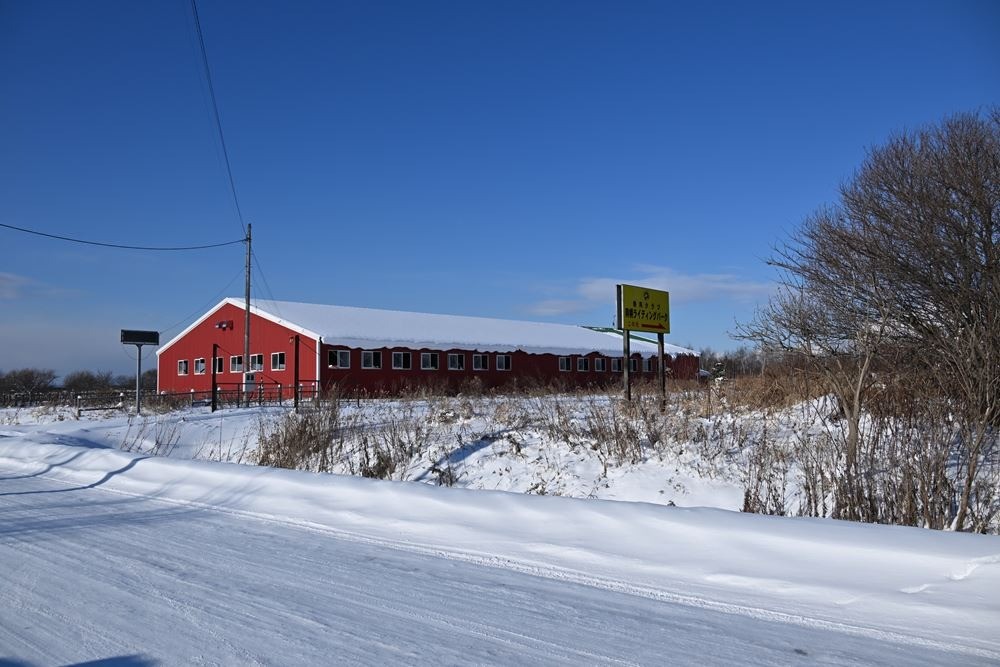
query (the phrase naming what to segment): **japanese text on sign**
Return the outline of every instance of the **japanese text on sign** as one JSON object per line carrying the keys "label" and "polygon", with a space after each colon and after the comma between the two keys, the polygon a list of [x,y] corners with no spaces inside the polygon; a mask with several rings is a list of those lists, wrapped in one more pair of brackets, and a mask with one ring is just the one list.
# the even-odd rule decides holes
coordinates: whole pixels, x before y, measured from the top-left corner
{"label": "japanese text on sign", "polygon": [[623,284],[618,286],[619,290],[618,328],[634,331],[641,331],[657,333],[670,333],[669,305],[669,293],[665,291],[655,290],[647,288]]}

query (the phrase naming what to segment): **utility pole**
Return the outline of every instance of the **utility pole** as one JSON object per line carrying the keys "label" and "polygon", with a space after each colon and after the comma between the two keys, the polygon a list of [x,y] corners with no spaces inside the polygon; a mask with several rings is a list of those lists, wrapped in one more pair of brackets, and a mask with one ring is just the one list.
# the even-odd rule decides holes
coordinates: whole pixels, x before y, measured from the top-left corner
{"label": "utility pole", "polygon": [[297,414],[299,410],[300,392],[299,386],[300,380],[299,370],[300,350],[300,338],[299,334],[295,334],[293,338],[294,344],[294,362],[293,381],[294,409]]}
{"label": "utility pole", "polygon": [[246,404],[249,408],[251,400],[250,394],[247,388],[249,383],[249,376],[251,371],[250,358],[250,306],[251,284],[251,247],[252,239],[251,224],[247,223],[246,248],[245,287],[245,312],[244,335],[244,374],[243,391],[246,396]]}

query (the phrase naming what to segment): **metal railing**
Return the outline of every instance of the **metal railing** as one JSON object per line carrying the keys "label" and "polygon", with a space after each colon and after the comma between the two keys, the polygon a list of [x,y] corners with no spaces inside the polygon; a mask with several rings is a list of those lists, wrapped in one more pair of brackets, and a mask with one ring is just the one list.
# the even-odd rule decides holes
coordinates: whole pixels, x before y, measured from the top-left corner
{"label": "metal railing", "polygon": [[[77,412],[77,416],[86,411],[115,410],[132,411],[135,404],[135,389],[110,389],[74,392],[59,388],[32,391],[0,392],[0,407],[13,408],[31,408],[47,406],[72,406]],[[297,389],[280,383],[258,382],[248,392],[242,383],[218,383],[216,394],[216,409],[270,405],[294,405],[297,397],[300,403],[315,401],[320,396],[316,382],[301,383]],[[143,411],[149,410],[157,412],[191,406],[212,406],[212,391],[158,392],[153,389],[143,389],[142,396]]]}

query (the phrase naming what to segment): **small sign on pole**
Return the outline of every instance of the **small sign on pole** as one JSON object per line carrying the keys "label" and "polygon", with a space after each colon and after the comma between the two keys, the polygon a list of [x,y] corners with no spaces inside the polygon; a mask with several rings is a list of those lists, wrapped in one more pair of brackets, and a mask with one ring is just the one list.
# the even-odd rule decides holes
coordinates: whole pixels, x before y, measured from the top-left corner
{"label": "small sign on pole", "polygon": [[159,345],[159,332],[155,331],[131,330],[121,330],[121,341],[123,344],[146,345]]}
{"label": "small sign on pole", "polygon": [[142,354],[141,350],[144,345],[159,345],[159,332],[155,331],[135,330],[122,330],[121,331],[121,343],[126,344],[137,345],[136,388],[136,414],[141,414],[141,366]]}

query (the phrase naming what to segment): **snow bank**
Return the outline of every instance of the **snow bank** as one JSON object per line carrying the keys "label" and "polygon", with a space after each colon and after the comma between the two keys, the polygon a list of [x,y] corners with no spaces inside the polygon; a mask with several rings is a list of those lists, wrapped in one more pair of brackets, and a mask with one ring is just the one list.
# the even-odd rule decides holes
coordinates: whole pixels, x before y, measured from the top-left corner
{"label": "snow bank", "polygon": [[43,475],[79,487],[94,487],[290,523],[344,537],[498,566],[701,606],[807,624],[826,623],[845,631],[873,625],[904,634],[941,638],[1000,659],[995,630],[1000,624],[1000,538],[821,520],[780,518],[723,511],[455,489],[226,464],[145,457],[120,451],[31,442],[9,429],[0,440],[0,466],[23,475]]}

